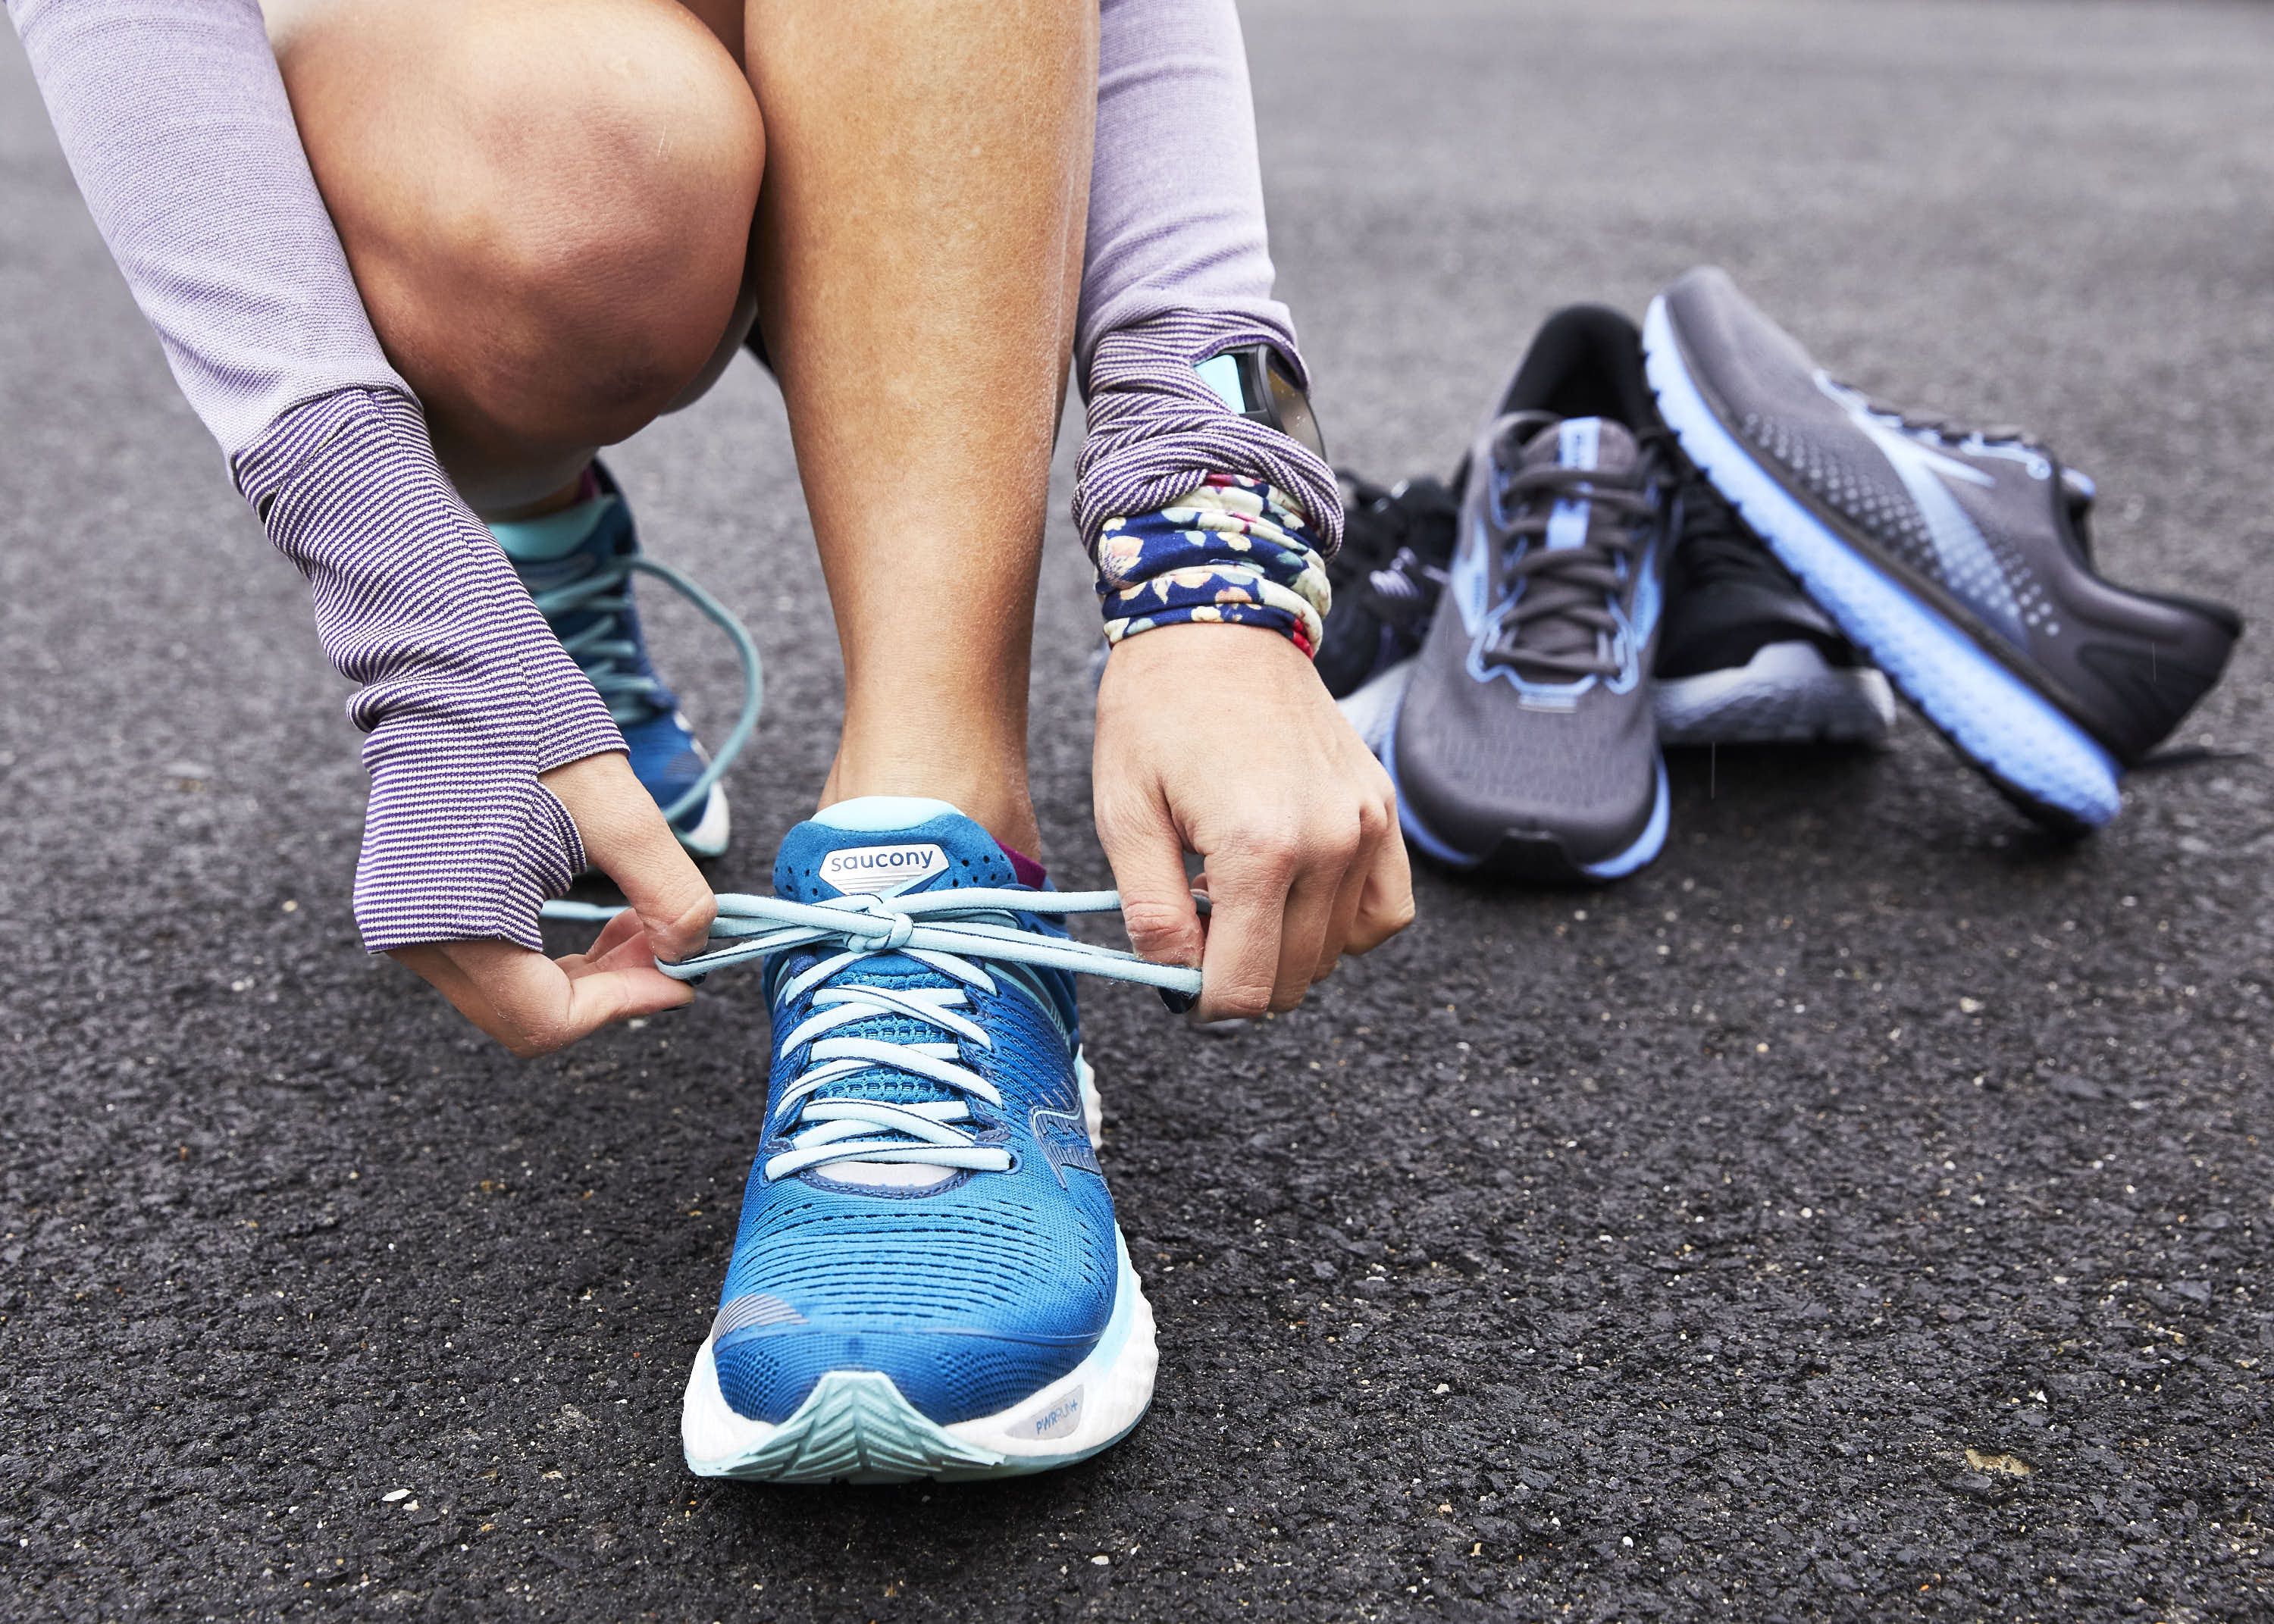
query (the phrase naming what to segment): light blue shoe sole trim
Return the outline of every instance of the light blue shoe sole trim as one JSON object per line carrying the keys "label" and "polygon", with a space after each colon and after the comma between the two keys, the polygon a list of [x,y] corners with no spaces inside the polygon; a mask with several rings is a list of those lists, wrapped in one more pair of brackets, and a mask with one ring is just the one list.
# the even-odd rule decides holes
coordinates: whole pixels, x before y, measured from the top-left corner
{"label": "light blue shoe sole trim", "polygon": [[1670,824],[1670,793],[1667,769],[1661,754],[1655,761],[1655,782],[1653,808],[1647,824],[1632,846],[1615,857],[1593,864],[1581,865],[1582,871],[1591,878],[1604,880],[1621,878],[1638,870],[1660,855]]}
{"label": "light blue shoe sole trim", "polygon": [[[1644,829],[1630,846],[1613,856],[1591,864],[1571,863],[1572,873],[1578,877],[1604,881],[1623,877],[1647,865],[1660,854],[1670,826],[1670,788],[1662,754],[1656,759],[1653,809]],[[1391,779],[1402,830],[1407,838],[1427,855],[1449,867],[1472,870],[1487,866],[1492,855],[1463,853],[1432,832],[1411,805],[1404,791],[1395,762],[1395,742],[1403,695],[1401,691],[1399,709],[1389,714],[1377,754]]]}
{"label": "light blue shoe sole trim", "polygon": [[2105,748],[1934,609],[1904,589],[1808,510],[1725,428],[1692,380],[1682,357],[1661,297],[1652,303],[1645,326],[1645,367],[1662,415],[1686,452],[1721,495],[1731,502],[1817,601],[1962,753],[2015,794],[2087,827],[2105,825],[2121,808],[2119,767]]}
{"label": "light blue shoe sole trim", "polygon": [[682,1409],[682,1442],[689,1469],[698,1475],[783,1483],[892,1483],[921,1478],[966,1479],[1021,1476],[1070,1465],[1109,1448],[1133,1429],[1149,1404],[1158,1361],[1154,1321],[1123,1239],[1117,1229],[1118,1283],[1114,1312],[1097,1343],[1073,1371],[996,1415],[945,1425],[922,1416],[882,1372],[849,1370],[826,1372],[794,1413],[779,1425],[756,1421],[733,1412],[719,1388],[709,1338],[698,1352]]}

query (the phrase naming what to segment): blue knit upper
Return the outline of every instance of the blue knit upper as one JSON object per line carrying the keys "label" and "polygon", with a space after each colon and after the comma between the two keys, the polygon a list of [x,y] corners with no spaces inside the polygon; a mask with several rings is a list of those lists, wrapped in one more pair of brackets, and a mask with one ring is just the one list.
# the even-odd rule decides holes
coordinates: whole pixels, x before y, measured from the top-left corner
{"label": "blue knit upper", "polygon": [[[1058,971],[982,961],[990,992],[900,952],[871,952],[813,987],[787,993],[802,974],[835,954],[812,948],[769,959],[765,974],[777,1044],[848,986],[960,994],[955,1011],[983,1027],[992,1046],[956,1040],[924,1020],[878,1011],[835,1027],[830,1035],[911,1044],[953,1041],[955,1066],[977,1073],[1000,1094],[999,1105],[887,1064],[839,1077],[801,1100],[783,1095],[814,1064],[811,1041],[772,1056],[764,1134],[749,1182],[713,1344],[721,1391],[736,1411],[769,1423],[787,1419],[825,1372],[882,1371],[923,1414],[942,1425],[1000,1411],[1073,1369],[1098,1341],[1115,1307],[1117,1259],[1113,1206],[1088,1142],[1073,1064],[1077,1036],[1073,978]],[[832,853],[871,853],[837,860],[847,888],[905,892],[1019,884],[1010,861],[982,827],[941,805],[917,821],[890,830],[852,830],[811,821],[794,828],[782,846],[773,881],[777,896],[809,903],[844,894],[823,872]],[[813,1130],[817,1105],[864,1098],[911,1105],[968,1104],[961,1126],[978,1145],[1008,1151],[1008,1170],[829,1163],[769,1179],[765,1165]],[[1063,936],[1057,925],[1024,914],[1004,918],[1028,929]],[[911,862],[912,883],[889,867]]]}

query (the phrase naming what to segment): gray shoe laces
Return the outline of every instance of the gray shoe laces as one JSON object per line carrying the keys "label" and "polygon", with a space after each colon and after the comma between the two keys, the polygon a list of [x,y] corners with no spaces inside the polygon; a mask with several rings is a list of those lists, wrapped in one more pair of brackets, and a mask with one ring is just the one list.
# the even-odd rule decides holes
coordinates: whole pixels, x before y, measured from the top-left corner
{"label": "gray shoe laces", "polygon": [[[1615,677],[1623,668],[1619,621],[1611,605],[1629,583],[1637,523],[1654,510],[1647,488],[1654,474],[1648,455],[1640,454],[1633,468],[1617,473],[1539,464],[1494,476],[1493,516],[1502,535],[1494,557],[1493,599],[1505,605],[1480,654],[1486,665],[1510,667],[1525,677],[1574,680],[1590,676]],[[1550,549],[1544,545],[1554,507],[1566,497],[1588,502],[1586,538],[1579,545]],[[1513,434],[1527,437],[1549,419],[1510,418],[1502,443]]]}

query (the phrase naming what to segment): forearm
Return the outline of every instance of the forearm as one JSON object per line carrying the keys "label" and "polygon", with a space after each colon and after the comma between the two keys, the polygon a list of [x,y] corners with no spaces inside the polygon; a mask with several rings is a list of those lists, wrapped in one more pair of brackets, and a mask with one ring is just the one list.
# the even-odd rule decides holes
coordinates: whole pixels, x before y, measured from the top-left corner
{"label": "forearm", "polygon": [[361,686],[350,702],[350,717],[369,733],[363,754],[373,787],[356,880],[356,914],[367,947],[375,951],[433,941],[500,938],[538,948],[537,908],[568,886],[586,860],[575,825],[538,777],[563,763],[624,746],[599,696],[553,635],[501,551],[441,475],[417,408],[395,394],[343,390],[291,413],[240,460],[247,494],[264,513],[272,540],[309,578],[320,638],[335,667]]}
{"label": "forearm", "polygon": [[320,637],[335,668],[361,685],[349,712],[366,733],[373,793],[358,879],[358,917],[373,950],[440,939],[500,936],[535,946],[540,893],[564,886],[584,860],[574,828],[536,778],[550,767],[622,744],[613,722],[437,464],[418,404],[380,350],[304,154],[254,0],[9,0],[79,189],[188,397],[230,458],[232,474],[280,548],[309,578]]}
{"label": "forearm", "polygon": [[343,387],[410,392],[380,351],[302,148],[255,0],[9,0],[64,151],[94,217],[190,402],[233,462],[290,408]]}
{"label": "forearm", "polygon": [[1088,433],[1079,464],[1074,517],[1097,566],[1110,638],[1193,619],[1268,625],[1312,652],[1328,599],[1321,560],[1338,545],[1342,509],[1331,470],[1305,446],[1233,410],[1194,371],[1196,364],[1238,347],[1268,343],[1307,382],[1287,310],[1274,298],[1254,117],[1244,49],[1232,0],[1104,0],[1102,11],[1100,88],[1077,362],[1088,410]]}
{"label": "forearm", "polygon": [[1270,339],[1293,357],[1293,328],[1287,309],[1272,297],[1275,270],[1269,252],[1255,124],[1244,44],[1233,0],[1102,0],[1097,123],[1076,357],[1085,378],[1103,335],[1166,315],[1223,318],[1254,340]]}

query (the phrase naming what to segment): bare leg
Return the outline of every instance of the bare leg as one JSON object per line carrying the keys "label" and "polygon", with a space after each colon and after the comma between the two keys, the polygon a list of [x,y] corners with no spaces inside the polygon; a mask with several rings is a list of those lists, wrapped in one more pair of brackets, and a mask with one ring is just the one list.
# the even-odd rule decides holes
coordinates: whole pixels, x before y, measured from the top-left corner
{"label": "bare leg", "polygon": [[[953,801],[1020,850],[1038,846],[1024,763],[1029,643],[1049,467],[1074,324],[1095,102],[1097,16],[1083,0],[1018,0],[979,9],[937,0],[874,0],[855,8],[751,0],[741,19],[748,82],[734,71],[738,19],[727,0],[267,0],[272,31],[305,145],[383,345],[425,402],[445,467],[485,516],[507,518],[559,501],[598,447],[628,436],[714,375],[749,321],[753,282],[783,386],[847,669],[847,722],[824,801],[865,793],[928,794]],[[758,253],[745,277],[755,201]]]}
{"label": "bare leg", "polygon": [[440,456],[470,503],[493,519],[540,508],[577,478],[596,447],[626,438],[718,370],[748,326],[744,267],[765,146],[756,102],[728,49],[687,9],[661,0],[268,0],[265,11],[304,143],[383,347],[425,404]]}
{"label": "bare leg", "polygon": [[768,132],[768,173],[759,205],[758,272],[761,318],[781,380],[846,663],[846,726],[823,801],[880,793],[950,800],[1011,845],[1032,853],[1039,843],[1025,771],[1028,658],[1049,466],[1073,326],[1095,108],[1096,10],[1081,0],[1003,0],[981,7],[940,0],[874,0],[851,6],[749,0],[746,53]]}

